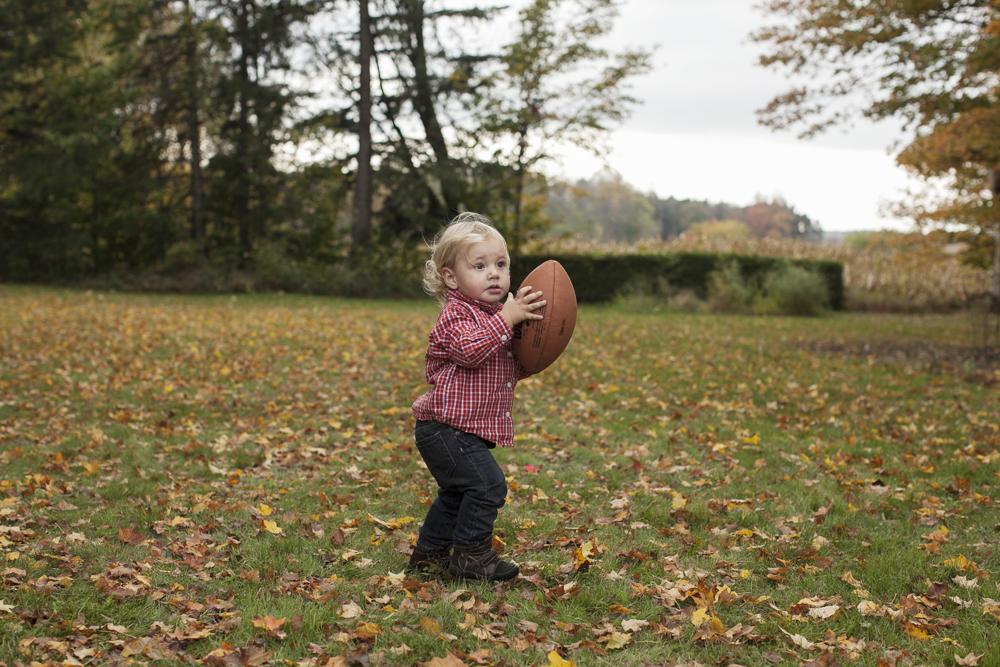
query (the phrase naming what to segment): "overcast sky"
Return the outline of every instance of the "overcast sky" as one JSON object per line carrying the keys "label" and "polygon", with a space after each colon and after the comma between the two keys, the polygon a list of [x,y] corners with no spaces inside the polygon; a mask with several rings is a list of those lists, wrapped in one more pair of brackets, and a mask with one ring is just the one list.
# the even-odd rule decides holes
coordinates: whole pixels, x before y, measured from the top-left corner
{"label": "overcast sky", "polygon": [[[895,127],[860,121],[849,131],[836,128],[813,140],[796,140],[794,132],[774,132],[757,124],[754,112],[791,86],[781,73],[755,65],[762,47],[749,42],[748,34],[768,21],[754,6],[757,0],[625,0],[608,47],[659,45],[653,73],[635,80],[632,93],[644,102],[613,136],[609,165],[641,191],[654,190],[662,199],[669,196],[748,204],[758,195],[779,196],[830,231],[909,227],[908,221],[878,217],[879,204],[899,198],[909,181],[886,150],[900,135]],[[569,149],[560,167],[551,170],[573,178],[588,177],[602,167],[599,160]]]}

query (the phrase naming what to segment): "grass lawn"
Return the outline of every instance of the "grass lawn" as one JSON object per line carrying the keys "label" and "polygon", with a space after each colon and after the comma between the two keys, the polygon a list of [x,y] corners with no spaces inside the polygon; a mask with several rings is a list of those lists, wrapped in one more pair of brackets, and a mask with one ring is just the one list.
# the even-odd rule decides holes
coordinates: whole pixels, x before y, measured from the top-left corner
{"label": "grass lawn", "polygon": [[175,297],[105,294],[0,286],[0,664],[134,664],[463,665],[978,665],[1000,667],[1000,407],[997,372],[835,351],[961,345],[968,334],[963,316],[885,316],[841,314],[815,319],[629,313],[610,307],[583,307],[571,347],[552,369],[517,386],[515,448],[494,451],[508,473],[509,497],[495,530],[522,575],[501,586],[401,574],[434,486],[412,444],[410,403],[425,390],[422,353],[437,311],[431,303],[350,301],[289,296]]}

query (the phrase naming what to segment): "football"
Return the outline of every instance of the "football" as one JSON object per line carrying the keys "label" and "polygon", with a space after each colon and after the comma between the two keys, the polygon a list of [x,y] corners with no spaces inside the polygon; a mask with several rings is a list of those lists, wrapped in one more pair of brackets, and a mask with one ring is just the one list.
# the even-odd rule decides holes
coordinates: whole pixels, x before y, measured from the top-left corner
{"label": "football", "polygon": [[514,327],[514,338],[512,342],[514,353],[523,368],[531,374],[537,374],[551,365],[567,347],[575,327],[577,314],[577,300],[571,280],[562,265],[554,260],[548,260],[529,273],[520,286],[530,286],[532,292],[543,292],[538,299],[547,301],[546,305],[534,312],[543,316],[542,320],[525,320]]}

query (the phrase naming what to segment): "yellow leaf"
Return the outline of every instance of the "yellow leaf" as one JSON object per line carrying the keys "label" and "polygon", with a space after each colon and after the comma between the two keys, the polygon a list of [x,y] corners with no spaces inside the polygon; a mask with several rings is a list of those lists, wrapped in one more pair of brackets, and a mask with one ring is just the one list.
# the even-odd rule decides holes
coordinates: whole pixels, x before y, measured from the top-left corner
{"label": "yellow leaf", "polygon": [[907,635],[915,639],[922,640],[930,640],[930,635],[924,629],[914,624],[907,621],[904,626],[904,629]]}
{"label": "yellow leaf", "polygon": [[597,641],[602,641],[606,639],[606,648],[610,650],[620,649],[628,644],[632,636],[630,633],[622,633],[615,630],[610,636],[604,637]]}
{"label": "yellow leaf", "polygon": [[574,558],[574,565],[575,569],[580,570],[589,566],[593,561],[592,557],[597,549],[597,545],[592,541],[588,541],[575,550],[573,554]]}
{"label": "yellow leaf", "polygon": [[259,504],[258,509],[259,513],[263,516],[269,516],[274,513],[274,509],[266,504]]}
{"label": "yellow leaf", "polygon": [[441,627],[438,623],[425,616],[420,619],[421,628],[428,633],[435,636],[439,636],[441,633]]}
{"label": "yellow leaf", "polygon": [[691,616],[691,621],[694,626],[699,627],[710,621],[712,616],[711,612],[709,611],[707,607],[698,607]]}
{"label": "yellow leaf", "polygon": [[684,508],[687,503],[687,499],[685,499],[681,493],[671,492],[672,500],[672,510],[676,511]]}
{"label": "yellow leaf", "polygon": [[283,530],[272,520],[262,520],[260,532],[266,531],[273,534],[282,534]]}
{"label": "yellow leaf", "polygon": [[923,539],[934,542],[945,542],[949,541],[948,537],[949,531],[947,527],[942,525],[938,530],[931,533],[922,535]]}
{"label": "yellow leaf", "polygon": [[381,632],[381,627],[375,623],[367,622],[359,625],[355,629],[355,635],[363,640],[371,640],[378,636]]}
{"label": "yellow leaf", "polygon": [[575,663],[570,659],[563,659],[555,650],[548,652],[547,657],[550,663],[542,667],[576,667]]}

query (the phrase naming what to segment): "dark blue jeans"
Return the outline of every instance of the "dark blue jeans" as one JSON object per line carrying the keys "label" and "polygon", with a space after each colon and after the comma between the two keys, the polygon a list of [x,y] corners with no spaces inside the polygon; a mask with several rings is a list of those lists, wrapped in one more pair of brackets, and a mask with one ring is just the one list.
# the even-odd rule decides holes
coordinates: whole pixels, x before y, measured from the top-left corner
{"label": "dark blue jeans", "polygon": [[437,498],[429,509],[419,533],[417,547],[426,551],[443,549],[451,547],[459,551],[467,551],[489,539],[499,510],[505,503],[507,488],[504,474],[490,451],[495,445],[479,437],[435,421],[417,421],[415,429],[416,446],[439,487]]}

